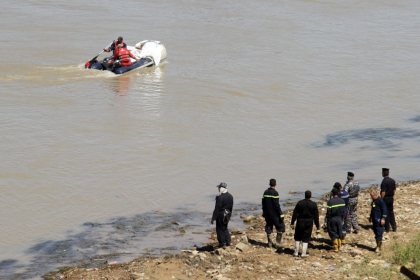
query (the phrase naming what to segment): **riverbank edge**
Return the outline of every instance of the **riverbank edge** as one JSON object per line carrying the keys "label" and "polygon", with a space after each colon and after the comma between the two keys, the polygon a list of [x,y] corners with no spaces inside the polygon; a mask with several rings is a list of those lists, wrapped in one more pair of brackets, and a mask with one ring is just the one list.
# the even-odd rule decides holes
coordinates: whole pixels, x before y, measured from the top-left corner
{"label": "riverbank edge", "polygon": [[[250,248],[242,250],[238,248],[238,244],[243,244],[249,247],[260,247],[267,250],[264,241],[263,225],[264,221],[261,215],[254,214],[252,219],[244,224],[248,226],[246,230],[236,229],[231,230],[234,238],[235,247],[223,251],[212,249],[216,242],[214,232],[209,234],[209,241],[206,246],[200,248],[194,247],[190,248],[185,252],[178,254],[168,254],[158,257],[139,257],[130,262],[122,264],[114,265],[108,264],[101,267],[91,268],[86,268],[82,266],[77,266],[65,267],[49,273],[43,276],[44,279],[79,279],[77,275],[87,274],[93,277],[100,274],[104,276],[107,272],[111,277],[101,276],[104,279],[148,279],[152,278],[156,270],[151,270],[148,277],[145,263],[151,263],[155,261],[167,264],[173,261],[176,263],[184,263],[193,260],[198,256],[202,263],[207,262],[204,260],[216,257],[216,263],[224,259],[234,256],[230,263],[239,261],[237,254],[242,254],[242,261],[247,252]],[[366,201],[371,189],[378,189],[378,185],[372,185],[361,191],[359,203],[361,207],[358,215],[366,214]],[[420,180],[413,180],[411,181],[401,182],[397,183],[397,187],[396,204],[397,204],[400,193],[403,193],[405,188],[416,187],[420,187]],[[322,223],[325,212],[324,208],[329,197],[329,192],[316,201],[320,209],[320,222]],[[186,270],[180,274],[187,278],[196,279],[202,279],[203,275],[195,274]],[[323,240],[324,247],[320,249],[324,253],[318,257],[325,260],[325,253],[329,251],[328,244],[328,240]],[[286,223],[286,227],[289,227],[288,221],[291,217],[292,209],[284,210]],[[112,278],[112,274],[131,273],[130,278]],[[274,254],[289,254],[285,251],[290,251],[290,248],[282,249],[279,248]],[[286,232],[285,239],[292,240],[292,233],[289,228]],[[133,270],[133,264],[142,263],[141,267]],[[220,273],[210,278],[223,279]],[[204,272],[206,278],[211,276],[207,269]],[[413,199],[416,194],[412,193],[409,197]],[[316,246],[312,246],[311,251],[317,250]],[[271,255],[273,250],[269,250],[266,254]],[[293,274],[286,277],[297,278]],[[417,204],[410,205],[416,205],[420,204],[420,197]],[[405,209],[407,209],[409,204],[405,204]],[[355,256],[364,255],[355,253]],[[315,253],[312,258],[317,258]],[[104,273],[96,273],[102,270]],[[247,219],[250,216],[241,218]],[[225,270],[225,274],[230,275]],[[356,248],[364,246],[355,246]],[[243,279],[239,277],[234,279]],[[284,279],[283,276],[278,279]],[[349,251],[353,252],[357,249]],[[403,222],[402,219],[399,223]]]}

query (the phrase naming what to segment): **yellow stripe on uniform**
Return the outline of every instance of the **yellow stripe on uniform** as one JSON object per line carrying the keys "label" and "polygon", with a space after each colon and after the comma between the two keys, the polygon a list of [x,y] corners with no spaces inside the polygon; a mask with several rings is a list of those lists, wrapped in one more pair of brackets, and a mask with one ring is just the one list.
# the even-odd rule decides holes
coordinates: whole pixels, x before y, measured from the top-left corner
{"label": "yellow stripe on uniform", "polygon": [[345,206],[345,204],[337,204],[339,205],[327,206],[327,208],[331,208]]}
{"label": "yellow stripe on uniform", "polygon": [[279,198],[279,196],[263,195],[263,198]]}

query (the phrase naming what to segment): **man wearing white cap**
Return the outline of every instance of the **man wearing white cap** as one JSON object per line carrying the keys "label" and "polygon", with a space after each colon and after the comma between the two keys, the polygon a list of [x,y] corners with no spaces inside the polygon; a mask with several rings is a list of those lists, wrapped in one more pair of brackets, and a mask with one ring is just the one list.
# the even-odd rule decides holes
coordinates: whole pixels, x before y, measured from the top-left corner
{"label": "man wearing white cap", "polygon": [[216,220],[216,229],[217,237],[219,244],[218,248],[226,248],[226,245],[231,246],[231,239],[230,234],[228,230],[228,225],[231,215],[234,202],[233,201],[233,196],[228,192],[226,183],[223,182],[216,186],[219,190],[219,194],[216,198],[215,208],[212,216],[211,223],[212,225]]}

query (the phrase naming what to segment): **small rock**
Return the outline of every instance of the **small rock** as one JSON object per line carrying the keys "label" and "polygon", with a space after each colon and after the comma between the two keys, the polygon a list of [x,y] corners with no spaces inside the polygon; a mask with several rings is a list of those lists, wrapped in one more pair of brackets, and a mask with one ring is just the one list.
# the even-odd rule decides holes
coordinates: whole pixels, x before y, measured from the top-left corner
{"label": "small rock", "polygon": [[343,265],[343,268],[347,270],[350,270],[352,266],[351,264],[347,263]]}
{"label": "small rock", "polygon": [[349,254],[353,257],[355,257],[357,255],[363,255],[363,252],[357,249],[352,249],[350,253]]}
{"label": "small rock", "polygon": [[249,247],[245,244],[241,242],[236,245],[236,249],[241,250],[239,251],[244,252],[248,251]]}
{"label": "small rock", "polygon": [[328,254],[322,257],[326,258],[324,259],[334,259],[335,258],[332,254]]}
{"label": "small rock", "polygon": [[375,265],[384,265],[386,263],[385,260],[374,260],[376,259],[372,260],[371,259],[370,264]]}
{"label": "small rock", "polygon": [[240,234],[244,233],[244,230],[239,228],[234,228],[232,231],[233,234]]}
{"label": "small rock", "polygon": [[130,275],[132,279],[143,279],[144,275],[144,273],[133,273]]}
{"label": "small rock", "polygon": [[248,237],[246,235],[242,235],[244,236],[241,236],[240,241],[243,243],[248,244]]}
{"label": "small rock", "polygon": [[216,255],[223,256],[224,252],[224,250],[222,249],[216,249],[215,252]]}
{"label": "small rock", "polygon": [[207,258],[207,255],[204,253],[200,253],[198,254],[200,257]]}
{"label": "small rock", "polygon": [[209,270],[205,272],[208,274],[216,274],[220,271],[216,269],[214,270]]}
{"label": "small rock", "polygon": [[243,221],[246,222],[251,222],[255,220],[255,217],[251,215],[250,216],[244,217],[242,217]]}
{"label": "small rock", "polygon": [[312,266],[318,268],[322,266],[319,262],[316,262],[312,263]]}

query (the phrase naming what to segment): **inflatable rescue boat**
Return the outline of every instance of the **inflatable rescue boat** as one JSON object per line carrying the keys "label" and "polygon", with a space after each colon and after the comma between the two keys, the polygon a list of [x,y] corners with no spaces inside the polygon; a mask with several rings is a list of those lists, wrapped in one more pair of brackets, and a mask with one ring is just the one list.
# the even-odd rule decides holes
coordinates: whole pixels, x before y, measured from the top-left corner
{"label": "inflatable rescue boat", "polygon": [[106,71],[110,71],[116,74],[123,74],[130,71],[147,67],[157,66],[165,59],[167,54],[165,46],[158,41],[146,40],[136,43],[135,47],[131,46],[127,46],[127,49],[138,59],[137,61],[131,58],[130,59],[132,64],[128,66],[119,66],[118,61],[114,61],[112,57],[107,57],[100,61],[96,60],[97,57],[88,62],[85,66],[89,69],[101,70]]}

